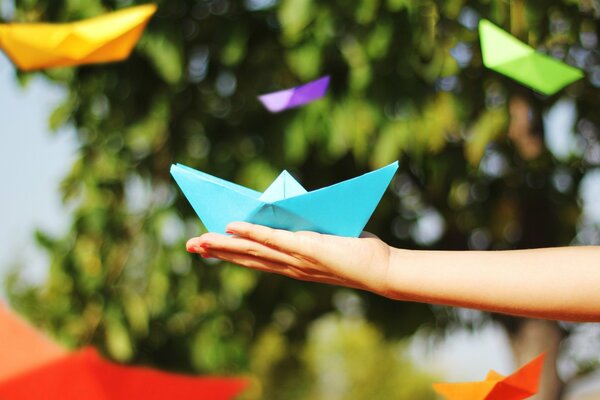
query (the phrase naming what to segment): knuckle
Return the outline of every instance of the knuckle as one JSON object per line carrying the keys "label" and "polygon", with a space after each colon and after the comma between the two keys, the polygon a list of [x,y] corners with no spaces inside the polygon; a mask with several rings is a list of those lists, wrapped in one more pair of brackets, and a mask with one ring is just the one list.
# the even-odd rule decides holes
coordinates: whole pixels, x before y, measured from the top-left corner
{"label": "knuckle", "polygon": [[250,249],[247,249],[246,253],[251,256],[255,257],[259,257],[260,256],[260,252],[256,249],[252,248],[248,248]]}
{"label": "knuckle", "polygon": [[301,241],[301,246],[302,252],[293,252],[292,255],[303,262],[312,265],[317,264],[318,262],[315,256],[316,252],[315,246],[315,242],[307,237],[301,237],[302,239],[306,239]]}
{"label": "knuckle", "polygon": [[313,265],[317,263],[317,262],[311,255],[307,254],[296,253],[292,253],[292,256],[297,259],[302,263],[304,264]]}

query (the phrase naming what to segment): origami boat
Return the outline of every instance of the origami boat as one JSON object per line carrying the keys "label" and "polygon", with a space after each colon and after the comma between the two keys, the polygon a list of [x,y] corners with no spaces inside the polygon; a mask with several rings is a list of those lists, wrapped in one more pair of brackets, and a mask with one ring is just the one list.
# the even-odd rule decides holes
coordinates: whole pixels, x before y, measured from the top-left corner
{"label": "origami boat", "polygon": [[94,63],[102,63],[122,60],[128,57],[142,34],[147,23],[156,10],[156,5],[152,4],[132,7],[92,18],[72,23],[53,24],[47,23],[22,23],[0,24],[0,47],[21,70],[29,71],[45,68],[70,66]]}
{"label": "origami boat", "polygon": [[509,376],[502,375],[493,370],[489,372],[485,380],[477,382],[455,383],[439,383],[433,385],[434,390],[448,400],[520,400],[528,398],[536,394],[538,390],[539,383],[544,363],[545,353],[543,353],[525,365]]}
{"label": "origami boat", "polygon": [[314,191],[307,192],[287,171],[283,171],[264,193],[261,193],[179,164],[171,166],[172,175],[208,231],[224,234],[228,222],[243,221],[291,231],[299,231],[304,230],[349,237],[356,237],[360,234],[379,202],[399,166],[397,161],[385,167],[346,181]]}

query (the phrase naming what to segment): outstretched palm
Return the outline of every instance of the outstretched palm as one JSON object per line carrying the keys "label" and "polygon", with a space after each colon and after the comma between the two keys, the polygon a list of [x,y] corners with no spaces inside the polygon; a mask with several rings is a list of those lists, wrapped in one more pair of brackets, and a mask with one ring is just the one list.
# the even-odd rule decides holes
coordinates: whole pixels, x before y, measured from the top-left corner
{"label": "outstretched palm", "polygon": [[389,265],[390,251],[388,246],[373,235],[365,234],[360,238],[351,238],[320,234],[313,232],[289,232],[241,222],[229,224],[227,231],[234,236],[228,236],[210,233],[189,240],[187,244],[188,251],[195,252],[205,257],[212,257],[235,263],[239,265],[257,270],[276,273],[298,279],[358,288],[385,294],[386,290],[386,276]]}

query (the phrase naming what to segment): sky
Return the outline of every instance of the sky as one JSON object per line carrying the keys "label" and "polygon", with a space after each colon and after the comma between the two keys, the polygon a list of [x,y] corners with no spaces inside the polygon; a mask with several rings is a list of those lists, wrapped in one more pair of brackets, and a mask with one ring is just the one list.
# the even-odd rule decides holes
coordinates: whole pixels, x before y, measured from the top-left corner
{"label": "sky", "polygon": [[61,178],[65,176],[73,162],[77,146],[73,131],[68,128],[50,134],[47,121],[51,112],[65,96],[65,90],[49,83],[42,76],[35,76],[25,87],[21,87],[15,77],[14,67],[0,51],[0,180],[2,189],[0,199],[0,274],[4,275],[11,267],[17,264],[26,270],[28,279],[39,283],[46,275],[47,260],[44,252],[37,248],[33,239],[33,233],[37,228],[54,235],[65,231],[68,225],[68,210],[62,206],[58,189]]}

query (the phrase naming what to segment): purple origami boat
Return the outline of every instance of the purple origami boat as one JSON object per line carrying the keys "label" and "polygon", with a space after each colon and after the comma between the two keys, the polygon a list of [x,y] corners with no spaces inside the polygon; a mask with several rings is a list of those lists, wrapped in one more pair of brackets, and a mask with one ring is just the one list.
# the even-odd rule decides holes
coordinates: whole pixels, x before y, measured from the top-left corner
{"label": "purple origami boat", "polygon": [[316,100],[322,97],[326,94],[329,84],[330,78],[328,75],[300,86],[263,95],[257,97],[270,112],[275,113],[283,111],[291,108],[298,107]]}

